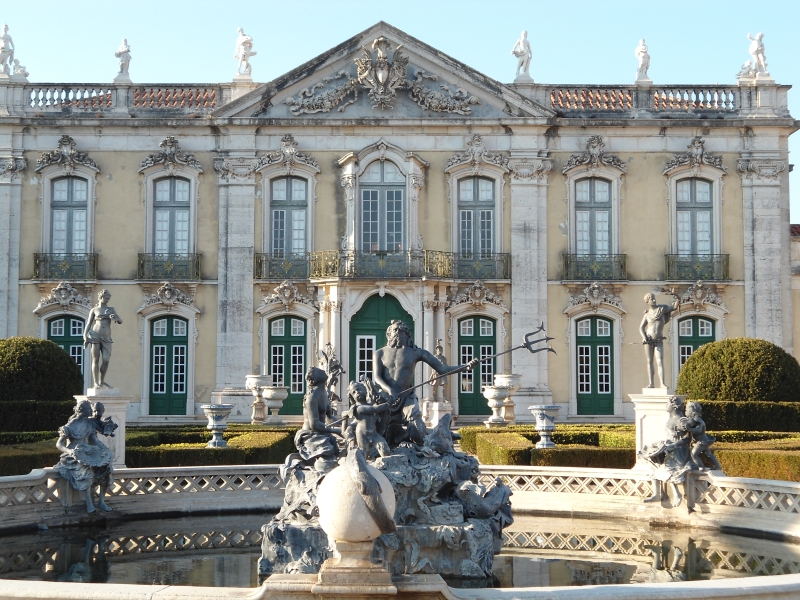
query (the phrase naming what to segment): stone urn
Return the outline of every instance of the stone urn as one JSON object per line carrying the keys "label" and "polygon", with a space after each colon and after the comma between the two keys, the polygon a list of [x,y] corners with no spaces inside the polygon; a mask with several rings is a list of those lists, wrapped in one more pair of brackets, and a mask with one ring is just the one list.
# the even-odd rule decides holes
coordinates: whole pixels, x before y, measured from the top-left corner
{"label": "stone urn", "polygon": [[233,404],[207,404],[201,406],[208,420],[207,429],[211,430],[212,434],[212,439],[207,443],[207,447],[212,448],[222,448],[227,446],[227,442],[222,437],[225,429],[227,429],[227,418],[234,406]]}
{"label": "stone urn", "polygon": [[262,391],[271,381],[271,376],[267,375],[254,375],[246,375],[246,388],[252,392],[254,396],[251,415],[251,424],[262,424],[266,418],[266,406],[262,398]]}
{"label": "stone urn", "polygon": [[506,386],[493,385],[495,386],[483,386],[482,391],[485,398],[487,399],[489,408],[492,410],[492,415],[488,420],[483,422],[487,428],[496,428],[505,426],[507,423],[503,416],[504,403],[510,395],[510,388]]}
{"label": "stone urn", "polygon": [[264,421],[264,425],[277,426],[282,426],[286,423],[279,417],[278,413],[282,409],[283,403],[288,396],[288,388],[285,386],[276,386],[266,385],[262,391],[262,395],[266,402],[266,407],[271,413]]}
{"label": "stone urn", "polygon": [[535,444],[536,449],[553,448],[556,446],[550,437],[555,428],[555,418],[560,409],[560,405],[533,405],[528,408],[536,420],[536,429],[540,434],[541,440]]}
{"label": "stone urn", "polygon": [[494,386],[504,386],[509,387],[510,392],[508,398],[504,401],[503,412],[503,418],[509,426],[515,424],[515,404],[512,399],[513,395],[521,388],[521,374],[512,374],[506,373],[504,374],[494,374]]}

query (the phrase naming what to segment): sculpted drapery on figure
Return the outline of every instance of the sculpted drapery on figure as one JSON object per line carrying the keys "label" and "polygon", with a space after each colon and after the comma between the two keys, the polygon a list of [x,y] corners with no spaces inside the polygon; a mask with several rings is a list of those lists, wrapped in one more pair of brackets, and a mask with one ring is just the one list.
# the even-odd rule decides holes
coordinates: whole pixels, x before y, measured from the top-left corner
{"label": "sculpted drapery on figure", "polygon": [[654,371],[657,367],[660,387],[666,387],[663,360],[663,334],[665,325],[670,319],[673,312],[679,309],[680,303],[680,298],[676,298],[672,305],[657,304],[655,294],[649,292],[644,296],[644,300],[648,305],[639,329],[642,337],[648,368],[648,388],[654,388]]}
{"label": "sculpted drapery on figure", "polygon": [[89,313],[84,332],[84,347],[91,345],[91,364],[92,388],[112,388],[105,380],[105,376],[109,365],[113,342],[111,338],[111,321],[121,324],[122,320],[113,307],[108,306],[108,302],[111,297],[110,291],[104,289],[98,295],[98,304]]}
{"label": "sculpted drapery on figure", "polygon": [[14,44],[12,39],[8,32],[8,27],[5,23],[2,28],[2,34],[0,34],[0,72],[6,74],[11,74],[12,70],[11,66],[14,56]]}
{"label": "sculpted drapery on figure", "polygon": [[516,77],[524,76],[529,78],[529,70],[532,53],[527,31],[523,30],[520,37],[516,42],[511,52],[514,56],[518,58]]}
{"label": "sculpted drapery on figure", "polygon": [[245,34],[242,28],[238,28],[238,35],[234,58],[238,60],[237,76],[250,76],[252,69],[248,59],[258,53],[252,51],[253,43],[251,36]]}
{"label": "sculpted drapery on figure", "polygon": [[119,59],[119,75],[128,75],[130,62],[131,60],[130,47],[128,44],[127,39],[123,39],[120,48],[115,53],[115,57]]}
{"label": "sculpted drapery on figure", "polygon": [[648,80],[648,71],[650,64],[650,58],[647,46],[644,39],[641,39],[635,50],[635,54],[638,60],[637,81],[643,81]]}

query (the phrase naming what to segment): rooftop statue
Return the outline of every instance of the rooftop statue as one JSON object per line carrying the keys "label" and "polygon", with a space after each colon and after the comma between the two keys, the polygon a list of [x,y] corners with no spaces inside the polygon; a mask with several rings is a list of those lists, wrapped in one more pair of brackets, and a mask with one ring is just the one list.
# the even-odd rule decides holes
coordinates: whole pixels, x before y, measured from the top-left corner
{"label": "rooftop statue", "polygon": [[2,33],[0,36],[0,73],[7,74],[11,74],[12,64],[15,49],[12,38],[8,33],[8,27],[5,23],[2,28]]}
{"label": "rooftop statue", "polygon": [[131,59],[130,48],[128,44],[127,39],[123,39],[119,48],[115,53],[115,57],[119,59],[119,72],[114,81],[130,80],[129,73],[129,68]]}
{"label": "rooftop statue", "polygon": [[749,48],[749,52],[752,58],[752,67],[756,74],[769,75],[765,54],[765,50],[763,40],[764,33],[758,33],[754,39],[748,32],[748,39],[752,41]]}
{"label": "rooftop statue", "polygon": [[103,419],[104,406],[100,403],[96,403],[94,409],[89,401],[84,400],[77,403],[73,414],[65,425],[59,429],[59,437],[55,445],[62,453],[59,462],[54,467],[65,480],[76,490],[83,491],[87,512],[93,515],[96,511],[92,496],[94,485],[100,486],[97,507],[107,512],[112,510],[103,502],[106,491],[111,482],[111,463],[114,455],[97,437],[98,433],[112,437],[117,426],[110,418]]}
{"label": "rooftop statue", "polygon": [[649,81],[648,72],[650,64],[650,57],[647,46],[644,39],[641,39],[635,50],[635,54],[638,60],[638,65],[636,81]]}
{"label": "rooftop statue", "polygon": [[642,337],[642,343],[645,347],[648,372],[648,388],[654,388],[654,370],[657,369],[661,388],[666,388],[663,361],[663,353],[664,327],[670,319],[673,312],[679,309],[680,298],[676,297],[672,305],[657,304],[655,294],[648,293],[644,296],[644,300],[648,305],[639,329]]}
{"label": "rooftop statue", "polygon": [[122,320],[113,307],[107,305],[111,295],[109,290],[105,289],[98,293],[98,303],[89,313],[84,332],[84,347],[91,346],[91,364],[92,388],[113,388],[104,380],[109,365],[113,342],[111,338],[111,321],[121,324]]}
{"label": "rooftop statue", "polygon": [[532,57],[532,52],[528,38],[528,32],[523,30],[520,37],[516,42],[511,52],[514,56],[518,58],[518,63],[515,77],[521,79],[530,79],[529,70]]}
{"label": "rooftop statue", "polygon": [[18,77],[23,77],[27,78],[29,75],[29,73],[25,67],[21,65],[18,59],[14,59],[13,64],[12,74]]}
{"label": "rooftop statue", "polygon": [[238,60],[237,77],[243,76],[247,78],[251,77],[251,66],[249,62],[250,57],[254,56],[258,53],[252,51],[253,45],[253,41],[251,37],[245,34],[242,28],[238,28],[238,36],[234,58]]}

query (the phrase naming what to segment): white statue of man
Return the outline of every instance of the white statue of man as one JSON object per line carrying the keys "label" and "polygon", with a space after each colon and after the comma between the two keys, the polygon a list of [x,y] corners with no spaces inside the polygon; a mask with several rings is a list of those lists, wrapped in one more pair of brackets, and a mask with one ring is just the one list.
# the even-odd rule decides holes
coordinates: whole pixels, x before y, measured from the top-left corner
{"label": "white statue of man", "polygon": [[11,74],[11,67],[14,56],[14,46],[13,41],[10,35],[8,35],[8,27],[5,23],[2,28],[2,35],[0,35],[0,72],[7,74]]}
{"label": "white statue of man", "polygon": [[752,41],[749,48],[749,52],[752,58],[752,67],[757,76],[759,74],[769,75],[767,68],[767,64],[765,56],[765,50],[763,42],[763,33],[758,33],[754,39],[748,32],[748,39]]}
{"label": "white statue of man", "polygon": [[238,36],[234,58],[238,59],[239,63],[237,73],[237,75],[241,75],[249,77],[251,74],[251,66],[248,59],[258,53],[252,51],[253,41],[251,37],[245,34],[242,28],[238,28]]}
{"label": "white statue of man", "polygon": [[121,75],[128,76],[129,67],[131,58],[130,47],[128,44],[127,39],[123,39],[120,48],[115,53],[115,57],[119,59],[120,68],[119,73]]}
{"label": "white statue of man", "polygon": [[641,39],[635,50],[635,55],[638,60],[638,67],[636,81],[649,81],[648,75],[648,71],[650,64],[650,57],[648,53],[648,49],[644,39]]}
{"label": "white statue of man", "polygon": [[523,30],[520,37],[516,42],[511,52],[514,56],[518,58],[518,63],[516,77],[530,78],[529,71],[530,63],[532,56],[530,44],[527,38],[528,32]]}

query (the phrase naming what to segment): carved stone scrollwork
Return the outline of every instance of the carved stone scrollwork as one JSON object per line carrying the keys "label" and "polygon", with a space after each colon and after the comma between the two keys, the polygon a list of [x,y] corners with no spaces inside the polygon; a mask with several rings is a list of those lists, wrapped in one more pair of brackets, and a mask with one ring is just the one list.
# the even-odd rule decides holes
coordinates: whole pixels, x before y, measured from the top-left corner
{"label": "carved stone scrollwork", "polygon": [[154,294],[147,294],[143,303],[139,310],[155,304],[163,304],[167,311],[177,304],[181,304],[195,308],[194,299],[183,292],[170,283],[165,283],[158,288]]}
{"label": "carved stone scrollwork", "polygon": [[281,284],[274,288],[273,294],[263,297],[262,306],[267,306],[273,304],[282,304],[284,309],[288,311],[295,302],[305,304],[314,308],[318,308],[317,302],[312,298],[307,297],[299,292],[297,287],[288,280],[284,280]]}
{"label": "carved stone scrollwork", "polygon": [[297,143],[291,134],[286,134],[281,138],[281,148],[273,152],[268,153],[259,159],[259,169],[267,166],[279,164],[284,166],[287,172],[291,171],[293,165],[300,164],[308,166],[319,171],[319,163],[314,157],[306,153],[299,152],[297,149]]}
{"label": "carved stone scrollwork", "polygon": [[[297,97],[287,98],[283,103],[289,106],[292,114],[296,116],[303,114],[312,114],[322,112],[329,112],[343,102],[352,93],[353,98],[338,108],[338,112],[342,112],[347,106],[356,102],[358,98],[358,80],[353,78],[344,69],[334,75],[326,77],[320,82],[302,90]],[[339,78],[347,78],[345,83],[315,95],[314,92],[329,83]]]}
{"label": "carved stone scrollwork", "polygon": [[505,305],[501,297],[488,289],[480,280],[476,280],[474,283],[453,299],[451,306],[467,303],[471,303],[474,306],[479,307],[489,303],[505,308]]}
{"label": "carved stone scrollwork", "polygon": [[453,93],[448,85],[441,83],[440,88],[447,94],[433,90],[422,85],[424,79],[437,81],[438,77],[418,68],[414,73],[415,79],[409,83],[408,96],[422,108],[427,110],[467,115],[472,112],[470,105],[480,104],[478,98],[469,94],[466,90],[459,88]]}
{"label": "carved stone scrollwork", "polygon": [[501,154],[486,150],[483,145],[481,136],[478,134],[474,134],[469,142],[467,142],[467,147],[464,152],[457,153],[448,160],[446,166],[446,170],[456,166],[467,164],[476,167],[482,163],[494,165],[508,171],[509,167],[509,159]]}
{"label": "carved stone scrollwork", "polygon": [[621,300],[616,293],[606,288],[597,282],[594,282],[583,290],[583,294],[571,294],[568,306],[564,312],[566,313],[571,309],[579,305],[588,304],[593,312],[597,312],[601,304],[607,304],[616,308],[624,311]]}
{"label": "carved stone scrollwork", "polygon": [[727,310],[725,305],[721,297],[713,291],[701,281],[697,281],[696,283],[691,285],[681,297],[680,300],[681,305],[691,304],[695,310],[703,310],[705,305],[709,304],[721,307],[723,309]]}
{"label": "carved stone scrollwork", "polygon": [[72,305],[80,305],[90,309],[92,308],[92,303],[90,299],[83,296],[74,288],[70,284],[65,282],[61,282],[46,295],[39,300],[36,310],[40,309],[46,306],[58,304],[62,308],[66,310],[70,309]]}
{"label": "carved stone scrollwork", "polygon": [[684,153],[676,154],[673,158],[668,161],[663,173],[665,175],[674,169],[679,167],[686,166],[694,167],[703,165],[707,165],[715,167],[727,173],[727,168],[722,164],[722,155],[714,155],[706,152],[703,138],[697,135],[687,147],[689,151]]}
{"label": "carved stone scrollwork", "polygon": [[550,159],[542,158],[523,158],[519,159],[510,159],[508,166],[512,173],[512,178],[520,180],[539,180],[545,178],[552,169],[553,164]]}
{"label": "carved stone scrollwork", "polygon": [[396,90],[404,87],[408,84],[406,76],[408,65],[408,57],[404,56],[401,50],[402,45],[396,46],[391,62],[388,57],[389,41],[382,36],[372,42],[372,49],[376,51],[375,59],[367,48],[362,46],[364,57],[355,59],[358,82],[364,87],[373,103],[373,108],[393,108],[392,104],[396,98]]}
{"label": "carved stone scrollwork", "polygon": [[605,145],[600,136],[591,136],[587,142],[586,147],[586,152],[575,154],[570,157],[565,164],[562,173],[566,173],[573,168],[580,166],[588,166],[594,169],[604,166],[608,166],[613,167],[625,173],[626,171],[626,165],[618,156],[607,153],[603,150]]}
{"label": "carved stone scrollwork", "polygon": [[27,160],[23,157],[2,157],[0,160],[0,178],[10,177],[11,181],[15,179],[23,172],[27,170]]}
{"label": "carved stone scrollwork", "polygon": [[61,165],[68,173],[71,172],[76,164],[83,165],[99,172],[100,169],[96,162],[89,157],[87,153],[83,152],[79,152],[75,150],[76,144],[72,137],[66,135],[62,135],[59,141],[57,149],[49,152],[43,153],[37,161],[35,171],[39,172],[47,166],[56,165]]}
{"label": "carved stone scrollwork", "polygon": [[181,151],[177,139],[173,136],[167,136],[159,145],[163,151],[150,154],[143,160],[139,172],[141,172],[150,167],[155,165],[162,164],[172,172],[180,165],[186,165],[202,173],[203,171],[201,164],[192,153]]}
{"label": "carved stone scrollwork", "polygon": [[779,176],[786,168],[786,163],[782,161],[774,159],[753,159],[748,158],[744,159],[739,159],[737,165],[737,169],[741,177],[745,179],[759,179],[778,180]]}
{"label": "carved stone scrollwork", "polygon": [[233,157],[228,158],[214,158],[214,168],[217,172],[220,179],[229,182],[232,180],[245,180],[253,177],[260,163],[259,158]]}

